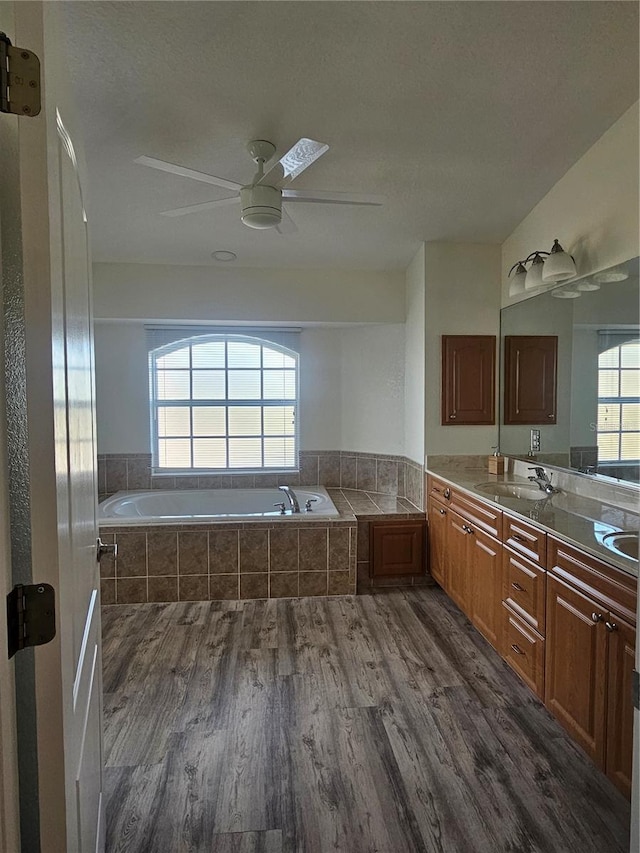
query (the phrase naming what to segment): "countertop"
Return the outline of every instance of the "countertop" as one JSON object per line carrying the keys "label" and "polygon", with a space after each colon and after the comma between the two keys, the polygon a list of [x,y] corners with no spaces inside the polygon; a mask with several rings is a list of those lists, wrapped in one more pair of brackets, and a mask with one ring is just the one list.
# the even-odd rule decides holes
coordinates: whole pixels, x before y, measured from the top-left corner
{"label": "countertop", "polygon": [[532,501],[509,496],[490,496],[474,487],[485,482],[531,484],[525,479],[512,475],[490,475],[486,468],[463,468],[451,466],[428,467],[427,472],[447,482],[453,487],[461,490],[486,503],[498,506],[511,515],[517,516],[574,545],[633,576],[638,577],[638,562],[614,552],[601,543],[602,537],[608,533],[620,531],[638,531],[640,527],[640,514],[612,505],[565,491],[547,498],[542,492],[540,501]]}

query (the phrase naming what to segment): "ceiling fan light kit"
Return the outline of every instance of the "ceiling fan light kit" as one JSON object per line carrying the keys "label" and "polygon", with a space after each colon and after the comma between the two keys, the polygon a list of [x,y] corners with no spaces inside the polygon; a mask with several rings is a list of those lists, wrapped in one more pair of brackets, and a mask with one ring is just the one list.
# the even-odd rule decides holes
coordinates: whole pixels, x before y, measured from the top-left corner
{"label": "ceiling fan light kit", "polygon": [[236,191],[236,196],[191,205],[161,212],[164,216],[175,217],[230,205],[239,201],[241,205],[241,221],[249,228],[263,230],[275,227],[281,234],[296,232],[296,225],[282,205],[283,199],[288,202],[303,202],[321,204],[345,204],[363,206],[378,206],[384,203],[384,197],[352,193],[287,189],[291,182],[330,148],[327,144],[307,138],[302,138],[265,173],[264,166],[273,156],[276,150],[275,146],[267,140],[254,140],[248,143],[247,150],[259,168],[251,184],[245,185],[146,156],[139,157],[134,162],[162,171]]}

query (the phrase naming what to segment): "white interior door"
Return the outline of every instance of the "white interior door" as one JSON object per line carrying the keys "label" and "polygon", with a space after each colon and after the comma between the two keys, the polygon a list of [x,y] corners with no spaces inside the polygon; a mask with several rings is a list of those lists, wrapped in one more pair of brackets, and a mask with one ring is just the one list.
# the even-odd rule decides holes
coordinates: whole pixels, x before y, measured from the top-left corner
{"label": "white interior door", "polygon": [[[43,67],[43,108],[39,117],[18,119],[24,359],[24,372],[14,371],[6,391],[11,409],[7,430],[23,430],[24,459],[15,461],[9,471],[9,502],[14,498],[14,483],[28,482],[28,495],[22,499],[18,523],[11,512],[12,542],[29,538],[22,555],[22,575],[28,561],[33,582],[48,582],[55,588],[57,632],[54,642],[17,654],[16,678],[19,701],[29,715],[34,709],[32,733],[18,731],[18,756],[35,749],[38,776],[20,774],[20,804],[24,847],[26,831],[30,833],[29,849],[50,853],[102,851],[104,843],[102,792],[101,678],[99,568],[96,558],[96,461],[89,245],[83,195],[82,152],[65,65],[66,52],[57,3],[5,3],[15,17],[15,43],[38,54]],[[4,306],[17,315],[13,321],[20,325],[20,311]]]}

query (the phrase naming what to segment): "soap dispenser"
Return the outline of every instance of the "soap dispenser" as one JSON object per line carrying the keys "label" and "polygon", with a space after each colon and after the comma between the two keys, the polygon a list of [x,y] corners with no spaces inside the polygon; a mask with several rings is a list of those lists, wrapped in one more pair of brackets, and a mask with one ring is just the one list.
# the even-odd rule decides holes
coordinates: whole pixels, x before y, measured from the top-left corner
{"label": "soap dispenser", "polygon": [[494,453],[488,457],[488,473],[493,474],[500,475],[504,474],[505,458],[500,455],[498,446],[492,447]]}

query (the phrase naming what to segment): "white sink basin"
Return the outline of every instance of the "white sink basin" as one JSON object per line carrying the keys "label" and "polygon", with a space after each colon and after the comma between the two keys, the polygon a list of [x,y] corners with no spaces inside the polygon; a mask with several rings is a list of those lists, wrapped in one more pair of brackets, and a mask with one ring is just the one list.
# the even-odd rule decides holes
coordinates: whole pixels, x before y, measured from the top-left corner
{"label": "white sink basin", "polygon": [[608,534],[603,537],[602,542],[607,548],[614,552],[632,559],[638,562],[639,540],[639,536],[637,532],[617,532]]}
{"label": "white sink basin", "polygon": [[521,483],[508,483],[504,482],[498,483],[491,482],[474,485],[474,489],[484,494],[497,497],[512,497],[532,501],[538,501],[549,497],[539,488],[537,484]]}

